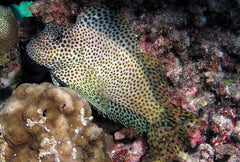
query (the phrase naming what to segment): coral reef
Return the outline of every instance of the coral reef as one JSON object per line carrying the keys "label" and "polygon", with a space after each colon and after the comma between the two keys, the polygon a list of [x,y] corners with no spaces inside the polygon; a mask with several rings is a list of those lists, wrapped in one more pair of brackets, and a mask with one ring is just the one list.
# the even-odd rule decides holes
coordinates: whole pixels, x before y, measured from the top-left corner
{"label": "coral reef", "polygon": [[21,71],[21,67],[19,55],[19,49],[17,48],[15,48],[10,51],[5,53],[4,57],[7,57],[2,60],[0,58],[1,63],[3,63],[3,65],[0,65],[0,90],[4,89],[5,88],[11,87],[14,89],[19,78]]}
{"label": "coral reef", "polygon": [[187,154],[184,154],[180,157],[182,157],[182,161],[190,162],[195,161],[214,161],[214,150],[211,146],[210,144],[200,144],[198,148],[197,152],[195,152],[195,153],[191,155]]}
{"label": "coral reef", "polygon": [[107,161],[108,159],[104,151],[104,137],[102,129],[92,122],[91,109],[87,102],[81,100],[75,92],[69,89],[57,87],[49,83],[43,83],[39,85],[35,84],[23,84],[13,91],[13,94],[5,102],[2,107],[1,112],[2,133],[7,143],[3,150],[4,152],[4,157],[6,161],[39,161],[37,160],[46,161]]}
{"label": "coral reef", "polygon": [[[199,113],[201,120],[201,125],[195,134],[191,134],[191,145],[197,151],[193,153],[184,153],[179,156],[180,160],[185,161],[239,161],[240,135],[240,120],[239,116],[240,84],[240,19],[239,1],[235,0],[231,1],[219,1],[213,0],[201,1],[184,1],[176,0],[166,1],[144,0],[117,0],[113,1],[109,0],[63,0],[57,1],[37,0],[32,6],[32,12],[37,18],[28,18],[22,23],[20,45],[22,51],[21,55],[23,56],[26,43],[31,39],[35,32],[28,30],[31,26],[40,31],[38,18],[42,18],[44,23],[54,21],[60,24],[68,24],[72,19],[75,20],[76,13],[82,10],[85,6],[98,3],[102,4],[117,10],[129,21],[136,36],[139,40],[142,52],[152,55],[156,55],[163,66],[168,78],[169,86],[170,106],[174,108],[185,109],[194,112]],[[112,143],[107,145],[114,145],[114,148],[110,147],[108,151],[112,159],[127,159],[132,156],[130,148],[139,139],[139,135],[134,134],[132,139],[126,135],[128,131],[124,132],[120,131],[115,134],[115,144]],[[39,83],[45,81],[49,81],[49,74],[41,67],[35,65],[28,59],[23,59],[23,77],[21,76],[22,82],[30,82]],[[14,59],[17,54],[7,54],[1,56],[1,69],[5,72],[0,72],[5,83],[10,83],[10,80],[5,80],[8,76],[12,76],[11,69],[18,66],[20,63],[15,63]],[[101,121],[107,121],[105,131],[113,128],[114,123],[101,117]],[[13,3],[19,3],[20,0],[1,1],[6,7]],[[9,91],[0,91],[0,97],[10,93]],[[0,144],[4,148],[8,145],[4,139]],[[150,152],[144,158],[148,160]],[[112,140],[108,134],[108,142]],[[13,62],[7,66],[11,59]],[[116,132],[116,128],[111,133]],[[25,23],[27,19],[29,23]],[[6,68],[5,71],[2,65]]]}
{"label": "coral reef", "polygon": [[236,138],[238,138],[238,136],[236,130],[238,130],[237,120],[237,114],[236,109],[233,109],[233,105],[229,102],[225,103],[217,106],[213,106],[210,112],[211,123],[210,124],[211,129],[215,135],[215,137],[211,138],[211,144],[214,149],[215,149],[216,153],[216,159],[220,160],[224,158],[224,155],[227,155],[231,157],[231,158],[235,158],[235,155],[239,160],[240,156],[239,140],[234,140],[233,136],[235,131]]}
{"label": "coral reef", "polygon": [[[129,162],[138,162],[146,152],[147,148],[147,145],[144,139],[141,135],[137,133],[132,129],[122,128],[124,129],[122,129],[114,134],[114,139],[117,141],[109,156],[110,156],[113,162],[118,162],[122,161]],[[132,143],[128,143],[126,144],[120,141],[123,140],[127,140],[125,139],[129,139],[131,140],[135,139]]]}
{"label": "coral reef", "polygon": [[[21,68],[19,56],[20,52],[18,47],[17,44],[19,39],[18,38],[18,26],[17,21],[12,11],[7,8],[0,6],[0,90],[10,87],[15,88],[15,85],[19,77],[20,72]],[[1,93],[0,98],[2,98],[2,94]]]}
{"label": "coral reef", "polygon": [[0,56],[4,54],[4,53],[8,51],[16,45],[18,41],[18,32],[17,21],[12,11],[2,6],[0,6]]}
{"label": "coral reef", "polygon": [[72,21],[71,20],[70,18],[73,16],[77,16],[76,15],[79,10],[79,8],[77,4],[71,1],[67,0],[51,0],[53,1],[45,0],[41,0],[34,2],[30,7],[30,9],[33,15],[37,17],[41,17],[45,23],[47,23],[53,21],[60,25],[61,24],[67,24]]}
{"label": "coral reef", "polygon": [[[141,36],[140,40],[140,44],[142,48],[142,52],[155,55],[158,55],[159,59],[165,70],[171,85],[169,94],[171,106],[189,110],[193,112],[199,112],[201,119],[201,126],[197,133],[191,136],[191,144],[193,148],[197,144],[201,144],[197,152],[184,158],[183,154],[181,158],[187,161],[191,161],[203,160],[210,161],[214,159],[221,160],[231,159],[232,160],[239,158],[240,152],[237,131],[235,136],[234,130],[239,130],[236,124],[239,120],[239,112],[238,110],[240,97],[239,67],[240,43],[238,33],[218,26],[210,28],[206,26],[208,24],[207,17],[203,16],[202,10],[196,19],[203,19],[196,22],[191,22],[188,17],[184,14],[182,9],[180,9],[172,15],[171,9],[167,9],[159,12],[148,13],[137,19],[132,18],[132,26],[134,31]],[[183,26],[193,23],[194,27],[189,29]],[[182,19],[173,19],[180,15]],[[156,43],[160,39],[160,43]]]}

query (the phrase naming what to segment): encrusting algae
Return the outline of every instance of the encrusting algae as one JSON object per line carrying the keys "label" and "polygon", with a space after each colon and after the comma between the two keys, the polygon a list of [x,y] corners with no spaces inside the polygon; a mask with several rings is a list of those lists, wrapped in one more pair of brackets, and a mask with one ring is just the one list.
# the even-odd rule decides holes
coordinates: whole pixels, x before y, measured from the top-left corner
{"label": "encrusting algae", "polygon": [[169,107],[168,87],[160,65],[156,57],[148,54],[143,54],[133,33],[127,22],[114,12],[104,7],[90,7],[82,14],[78,18],[75,24],[59,26],[53,23],[48,24],[39,36],[31,41],[27,46],[27,51],[30,57],[38,63],[50,68],[54,84],[65,85],[77,91],[80,95],[88,100],[102,115],[118,121],[127,127],[132,127],[140,132],[147,132],[148,138],[148,143],[156,161],[170,161],[180,152],[187,148],[190,144],[188,133],[192,131],[198,127],[198,116],[181,109],[173,109]]}

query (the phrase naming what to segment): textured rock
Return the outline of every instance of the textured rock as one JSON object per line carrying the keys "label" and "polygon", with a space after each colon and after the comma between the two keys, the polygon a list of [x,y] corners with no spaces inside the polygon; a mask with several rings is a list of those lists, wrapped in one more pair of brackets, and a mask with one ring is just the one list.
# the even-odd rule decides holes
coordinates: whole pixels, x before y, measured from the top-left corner
{"label": "textured rock", "polygon": [[102,129],[97,127],[98,126],[91,122],[92,119],[90,106],[84,100],[80,99],[76,93],[70,89],[57,87],[49,83],[44,83],[39,85],[35,84],[23,84],[16,89],[11,96],[5,102],[2,107],[1,114],[1,119],[3,130],[2,132],[7,144],[2,150],[4,152],[3,157],[8,161],[36,161],[40,160],[45,161],[102,161],[107,160],[105,154],[104,138]]}

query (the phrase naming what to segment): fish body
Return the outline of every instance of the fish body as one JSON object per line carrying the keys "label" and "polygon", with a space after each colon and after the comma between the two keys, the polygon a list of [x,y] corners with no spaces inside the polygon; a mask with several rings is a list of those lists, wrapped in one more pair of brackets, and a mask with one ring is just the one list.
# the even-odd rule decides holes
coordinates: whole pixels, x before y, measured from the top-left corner
{"label": "fish body", "polygon": [[104,7],[90,7],[83,14],[79,15],[75,24],[59,26],[53,23],[47,24],[44,30],[34,39],[27,45],[27,51],[30,57],[38,63],[49,68],[51,72],[53,81],[56,84],[65,85],[77,91],[80,95],[88,100],[102,115],[118,121],[127,127],[132,127],[139,132],[147,132],[148,136],[148,142],[154,153],[156,161],[167,161],[184,149],[188,140],[187,130],[190,128],[194,129],[197,116],[189,112],[178,109],[170,109],[169,105],[168,90],[167,83],[160,65],[157,58],[149,54],[142,54],[139,45],[127,22],[114,12]]}

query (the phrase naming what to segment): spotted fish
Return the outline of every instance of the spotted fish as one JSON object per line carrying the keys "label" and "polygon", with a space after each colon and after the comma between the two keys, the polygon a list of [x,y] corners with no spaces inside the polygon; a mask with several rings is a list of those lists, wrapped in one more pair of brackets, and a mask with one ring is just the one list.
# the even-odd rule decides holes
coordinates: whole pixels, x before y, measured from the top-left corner
{"label": "spotted fish", "polygon": [[101,114],[119,122],[125,126],[134,128],[137,132],[147,132],[150,149],[154,156],[155,161],[168,161],[174,158],[177,154],[185,149],[189,144],[188,132],[193,130],[197,127],[198,119],[197,115],[181,109],[177,109],[169,108],[168,86],[164,74],[157,58],[149,54],[142,54],[136,38],[127,22],[116,13],[105,7],[94,6],[89,8],[79,15],[75,24],[65,25],[57,25],[54,23],[47,24],[44,30],[35,38],[30,41],[27,46],[27,52],[30,57],[38,63],[49,68],[52,75],[53,82],[58,85],[65,85],[75,90],[83,97],[91,103]]}

